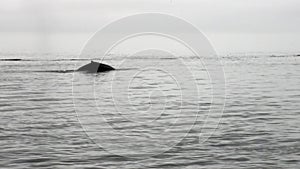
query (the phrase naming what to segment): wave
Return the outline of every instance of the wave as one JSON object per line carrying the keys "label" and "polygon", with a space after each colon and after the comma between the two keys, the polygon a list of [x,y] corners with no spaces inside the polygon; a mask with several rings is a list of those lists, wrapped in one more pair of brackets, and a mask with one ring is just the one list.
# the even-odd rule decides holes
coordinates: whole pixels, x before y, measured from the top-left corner
{"label": "wave", "polygon": [[[7,58],[8,59],[4,58],[6,59],[0,59],[0,61],[89,61],[93,60],[97,61],[101,61],[101,59],[97,58],[88,58],[72,59],[27,59],[15,58],[11,58],[13,59]],[[174,57],[128,57],[125,59],[130,59],[134,60],[139,59],[167,59],[165,60],[171,59],[169,60],[174,59],[178,59]],[[124,58],[119,57],[117,58],[111,58],[103,59],[103,60],[124,59]]]}
{"label": "wave", "polygon": [[48,73],[69,73],[76,72],[76,70],[48,70],[42,71],[36,70],[38,71],[32,71],[35,72]]}
{"label": "wave", "polygon": [[[4,59],[0,59],[0,61],[11,61],[16,62],[25,61],[29,61],[36,62],[34,61],[42,62],[57,61],[55,62],[64,61],[89,61],[93,60],[97,61],[101,61],[101,58],[72,58],[52,59],[31,59],[13,58],[2,58]],[[121,60],[125,58],[128,59],[136,60],[145,59],[145,60],[149,59],[153,60],[154,59],[165,60],[182,59],[187,58],[192,59],[199,58],[199,56],[183,56],[177,57],[155,56],[133,56],[129,57],[114,57],[102,59],[105,61],[106,60]],[[256,58],[269,57],[273,58],[280,57],[300,57],[300,54],[286,54],[279,55],[281,54],[275,55],[244,55],[240,54],[242,55],[231,55],[225,56],[219,55],[220,58]],[[210,57],[201,56],[200,58],[206,58],[208,59],[212,57]]]}
{"label": "wave", "polygon": [[[79,72],[76,70],[73,69],[69,70],[35,70],[30,72],[33,72],[48,73],[70,73]],[[135,70],[139,68],[123,68],[114,70],[115,71],[126,71]]]}
{"label": "wave", "polygon": [[0,59],[0,61],[22,61],[22,59]]}
{"label": "wave", "polygon": [[93,60],[91,59],[81,59],[83,58],[77,59],[28,59],[14,58],[10,59],[12,58],[3,58],[5,59],[0,59],[0,61],[82,61]]}

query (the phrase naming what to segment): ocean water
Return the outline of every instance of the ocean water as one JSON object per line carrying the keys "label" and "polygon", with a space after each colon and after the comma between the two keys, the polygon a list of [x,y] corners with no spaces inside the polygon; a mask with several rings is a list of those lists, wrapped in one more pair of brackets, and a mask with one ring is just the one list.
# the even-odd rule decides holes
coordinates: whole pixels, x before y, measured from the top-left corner
{"label": "ocean water", "polygon": [[[75,60],[62,56],[57,59],[51,55],[39,59],[35,56],[14,55],[1,57],[6,58],[25,58],[21,60],[0,60],[0,168],[169,168],[298,168],[300,164],[300,57],[291,55],[269,56],[221,56],[226,82],[226,95],[213,95],[210,76],[203,65],[195,63],[193,57],[187,57],[187,63],[180,65],[179,59],[164,57],[142,57],[128,58],[125,62],[113,58],[104,62],[117,67],[116,71],[94,74],[71,71],[82,65],[89,63],[89,59]],[[226,97],[223,114],[213,114],[208,118],[209,110],[213,109],[211,99]]]}

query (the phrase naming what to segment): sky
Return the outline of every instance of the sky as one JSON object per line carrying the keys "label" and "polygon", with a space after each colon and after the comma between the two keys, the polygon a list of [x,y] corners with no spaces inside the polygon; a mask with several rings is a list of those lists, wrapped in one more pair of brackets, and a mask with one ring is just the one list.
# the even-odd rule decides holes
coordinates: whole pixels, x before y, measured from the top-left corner
{"label": "sky", "polygon": [[179,17],[194,25],[205,34],[215,48],[218,53],[223,55],[237,53],[256,53],[260,52],[265,53],[293,53],[300,52],[300,0],[0,0],[0,50],[2,53],[9,52],[13,53],[32,52],[53,52],[78,54],[86,42],[93,34],[104,26],[114,21],[123,17],[146,12],[164,13]]}

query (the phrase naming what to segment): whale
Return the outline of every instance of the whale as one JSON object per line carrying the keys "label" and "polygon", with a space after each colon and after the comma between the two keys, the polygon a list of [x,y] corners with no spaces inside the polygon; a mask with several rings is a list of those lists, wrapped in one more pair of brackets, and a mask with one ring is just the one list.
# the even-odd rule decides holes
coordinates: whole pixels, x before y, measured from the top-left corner
{"label": "whale", "polygon": [[96,62],[92,61],[90,63],[83,66],[77,69],[77,71],[80,71],[90,73],[94,73],[105,72],[115,70],[113,67],[106,64]]}

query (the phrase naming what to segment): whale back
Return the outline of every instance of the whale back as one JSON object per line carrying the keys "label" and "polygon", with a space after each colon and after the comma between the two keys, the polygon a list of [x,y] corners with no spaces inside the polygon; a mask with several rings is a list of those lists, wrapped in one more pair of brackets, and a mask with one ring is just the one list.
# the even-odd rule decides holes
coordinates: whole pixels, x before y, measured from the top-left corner
{"label": "whale back", "polygon": [[79,71],[84,71],[90,73],[104,72],[108,71],[115,70],[114,68],[108,65],[92,61],[90,61],[92,62],[88,64],[83,66],[76,70]]}

